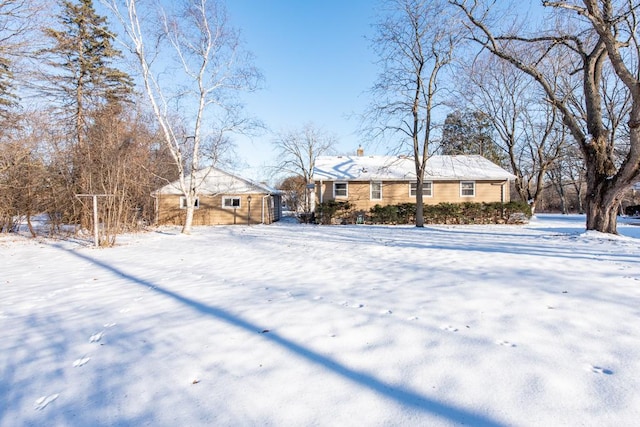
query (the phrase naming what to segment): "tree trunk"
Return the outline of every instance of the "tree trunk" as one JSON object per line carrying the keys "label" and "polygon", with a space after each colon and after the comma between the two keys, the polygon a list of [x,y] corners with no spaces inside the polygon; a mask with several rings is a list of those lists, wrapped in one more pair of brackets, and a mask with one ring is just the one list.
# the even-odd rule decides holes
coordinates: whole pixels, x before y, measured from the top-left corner
{"label": "tree trunk", "polygon": [[423,201],[424,163],[418,173],[416,187],[416,205],[415,226],[420,228],[424,227],[424,206]]}
{"label": "tree trunk", "polygon": [[587,171],[587,195],[585,203],[586,221],[586,230],[593,230],[605,233],[617,234],[617,215],[620,202],[626,186],[616,185],[613,180],[605,175],[593,173],[595,171]]}
{"label": "tree trunk", "polygon": [[193,220],[194,213],[195,209],[193,205],[193,200],[188,200],[190,199],[189,197],[186,201],[187,204],[186,209],[186,216],[185,221],[183,227],[181,231],[182,234],[190,234],[191,232]]}
{"label": "tree trunk", "polygon": [[582,186],[579,182],[578,185],[576,189],[576,195],[577,199],[578,211],[579,214],[582,214],[586,211],[584,210],[583,195]]}
{"label": "tree trunk", "polygon": [[421,193],[416,193],[416,207],[415,226],[418,227],[424,227],[424,211],[423,198]]}
{"label": "tree trunk", "polygon": [[587,186],[586,209],[586,229],[606,233],[617,234],[617,210],[626,186],[621,182],[613,160],[613,146],[608,144],[606,131],[599,129],[590,133],[594,136],[592,140],[582,146],[585,157],[585,161],[587,168],[586,176]]}
{"label": "tree trunk", "polygon": [[565,215],[569,213],[567,207],[566,197],[563,185],[561,184],[560,184],[558,189],[560,201],[561,209],[562,214],[566,214]]}
{"label": "tree trunk", "polygon": [[[192,227],[193,223],[193,219],[195,211],[195,205],[197,197],[196,191],[195,187],[191,186],[185,197],[186,211],[186,216],[181,233],[184,234],[191,234]],[[193,183],[195,178],[191,176],[190,182]]]}
{"label": "tree trunk", "polygon": [[31,220],[31,214],[29,213],[26,214],[26,219],[28,227],[29,230],[32,237],[36,239],[37,235],[33,227]]}
{"label": "tree trunk", "polygon": [[606,204],[599,202],[593,198],[588,198],[586,202],[587,208],[587,217],[586,230],[593,230],[605,233],[617,234],[617,215],[619,204],[617,200],[613,200]]}

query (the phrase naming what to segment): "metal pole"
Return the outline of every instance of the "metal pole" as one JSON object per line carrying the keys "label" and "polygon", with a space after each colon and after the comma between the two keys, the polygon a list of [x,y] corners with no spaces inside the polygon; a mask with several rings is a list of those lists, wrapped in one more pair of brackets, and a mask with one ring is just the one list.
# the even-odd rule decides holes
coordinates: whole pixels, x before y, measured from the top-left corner
{"label": "metal pole", "polygon": [[99,238],[98,217],[98,212],[97,195],[93,195],[93,208],[94,230],[94,242],[96,247],[99,247]]}
{"label": "metal pole", "polygon": [[114,197],[114,195],[108,194],[77,194],[75,195],[77,198],[84,197],[92,197],[94,230],[94,244],[97,248],[99,245],[99,236],[98,213],[98,208],[97,197]]}

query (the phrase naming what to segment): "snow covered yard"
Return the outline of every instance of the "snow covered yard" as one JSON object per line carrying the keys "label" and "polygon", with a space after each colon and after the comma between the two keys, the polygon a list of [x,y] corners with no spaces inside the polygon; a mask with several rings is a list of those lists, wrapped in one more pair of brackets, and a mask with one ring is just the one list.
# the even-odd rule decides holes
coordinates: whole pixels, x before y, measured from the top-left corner
{"label": "snow covered yard", "polygon": [[191,236],[180,235],[177,227],[121,237],[117,248],[97,249],[67,241],[36,240],[10,235],[0,238],[0,426],[261,425],[449,425],[520,426],[557,425],[618,426],[638,424],[640,413],[640,227],[620,222],[621,238],[583,232],[584,217],[541,215],[526,226],[435,226],[429,227],[341,226],[327,227],[283,223],[266,226],[197,227]]}

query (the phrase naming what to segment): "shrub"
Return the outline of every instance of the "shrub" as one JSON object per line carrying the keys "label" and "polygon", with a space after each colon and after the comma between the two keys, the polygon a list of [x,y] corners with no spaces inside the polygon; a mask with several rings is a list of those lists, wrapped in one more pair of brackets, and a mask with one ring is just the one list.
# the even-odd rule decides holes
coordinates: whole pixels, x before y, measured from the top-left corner
{"label": "shrub", "polygon": [[437,223],[448,224],[456,223],[460,223],[460,221],[462,214],[461,204],[453,203],[447,203],[443,202],[437,205],[436,214],[437,215],[436,219]]}
{"label": "shrub", "polygon": [[[491,203],[479,203],[465,202],[463,203],[441,203],[437,205],[424,205],[424,221],[428,224],[502,224],[506,223],[515,224],[526,223],[531,215],[530,207],[527,203],[519,202],[512,202],[505,204],[499,202]],[[407,224],[415,222],[415,204],[409,203],[385,206],[377,205],[370,209],[370,219],[372,223],[385,224],[393,223],[400,224]]]}
{"label": "shrub", "polygon": [[416,207],[416,203],[403,203],[397,205],[397,211],[398,223],[403,224],[407,224],[414,223],[415,221]]}
{"label": "shrub", "polygon": [[323,224],[332,224],[336,220],[340,220],[340,222],[346,222],[349,215],[349,211],[352,209],[352,205],[347,201],[341,201],[329,200],[329,201],[321,203],[316,206],[316,220]]}
{"label": "shrub", "polygon": [[484,219],[486,216],[486,205],[484,204],[468,202],[463,202],[460,208],[460,214],[458,218],[459,223],[470,224],[480,223],[484,223]]}
{"label": "shrub", "polygon": [[372,208],[370,210],[370,218],[372,222],[380,224],[398,224],[398,205],[390,205],[382,206],[377,204]]}
{"label": "shrub", "polygon": [[519,201],[520,202],[510,202],[503,205],[503,212],[502,216],[508,220],[513,216],[517,214],[522,214],[526,219],[526,223],[531,216],[532,212],[531,211],[531,207],[528,203]]}

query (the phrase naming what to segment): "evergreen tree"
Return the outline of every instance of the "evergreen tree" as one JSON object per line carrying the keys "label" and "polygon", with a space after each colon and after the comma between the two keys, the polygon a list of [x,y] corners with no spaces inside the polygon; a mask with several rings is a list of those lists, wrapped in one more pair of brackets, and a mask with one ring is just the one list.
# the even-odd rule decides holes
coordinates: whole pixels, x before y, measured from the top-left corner
{"label": "evergreen tree", "polygon": [[489,117],[481,111],[473,110],[467,110],[463,111],[457,110],[446,116],[443,132],[442,152],[446,155],[458,155],[462,154],[471,155],[471,154],[480,155],[501,166],[504,161],[504,155],[496,144],[493,138],[494,129]]}
{"label": "evergreen tree", "polygon": [[73,194],[84,193],[104,193],[111,190],[106,185],[110,178],[106,175],[104,162],[113,161],[100,156],[102,140],[88,137],[93,124],[108,111],[115,115],[122,114],[121,104],[129,99],[132,89],[132,80],[128,75],[112,65],[122,54],[113,46],[114,35],[109,31],[106,18],[97,14],[92,0],[62,0],[60,4],[59,27],[44,29],[45,34],[52,42],[51,47],[43,51],[47,68],[48,87],[44,92],[61,106],[63,119],[69,121],[68,125],[71,130],[67,157],[68,165],[65,170],[68,192],[67,197],[73,204],[73,211],[67,220],[89,228],[92,219],[91,206],[77,199]]}
{"label": "evergreen tree", "polygon": [[106,19],[96,13],[92,0],[80,0],[76,1],[62,0],[61,5],[62,9],[59,18],[61,26],[60,30],[49,28],[44,32],[53,42],[53,46],[45,51],[49,57],[47,63],[52,68],[48,79],[52,81],[50,92],[63,102],[63,106],[72,110],[75,121],[75,136],[78,146],[82,147],[88,118],[91,112],[102,107],[108,103],[126,100],[132,91],[132,81],[128,75],[110,64],[122,54],[113,47],[114,36],[108,29]]}

